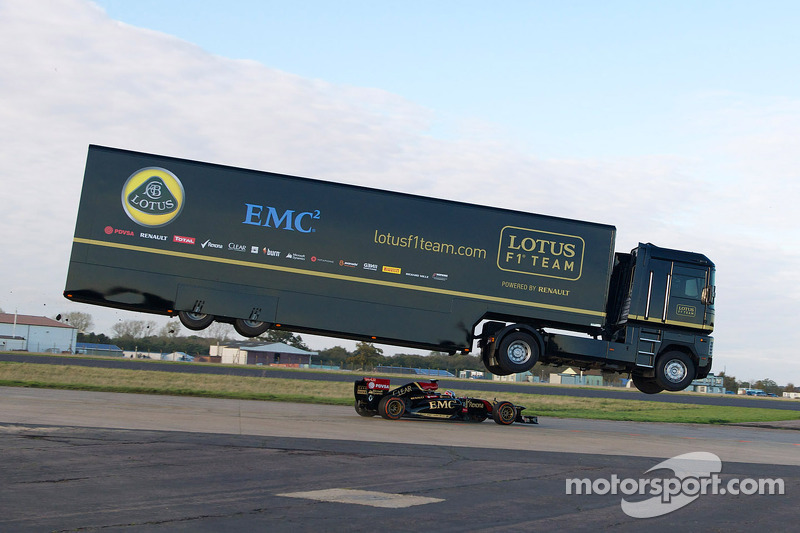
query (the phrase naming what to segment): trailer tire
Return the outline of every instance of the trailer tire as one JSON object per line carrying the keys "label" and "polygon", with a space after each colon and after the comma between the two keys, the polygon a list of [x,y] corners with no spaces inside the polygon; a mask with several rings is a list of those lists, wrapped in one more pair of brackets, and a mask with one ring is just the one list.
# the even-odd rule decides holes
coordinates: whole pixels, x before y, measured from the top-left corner
{"label": "trailer tire", "polygon": [[646,378],[640,374],[634,373],[632,376],[633,383],[640,392],[647,394],[656,394],[665,390],[656,382],[655,378]]}
{"label": "trailer tire", "polygon": [[257,337],[263,334],[270,328],[270,324],[266,322],[242,319],[235,319],[233,325],[236,332],[245,337]]}
{"label": "trailer tire", "polygon": [[384,396],[380,401],[378,405],[378,413],[382,418],[390,420],[399,420],[405,412],[405,403],[403,399],[395,396]]}
{"label": "trailer tire", "polygon": [[201,313],[197,313],[185,311],[180,311],[178,315],[180,322],[188,329],[196,331],[203,330],[212,324],[215,318],[213,315]]}
{"label": "trailer tire", "polygon": [[497,350],[495,356],[499,366],[505,373],[504,375],[526,372],[532,368],[538,360],[540,353],[540,344],[534,336],[529,333],[521,331],[515,331],[506,335],[501,339]]}
{"label": "trailer tire", "polygon": [[511,425],[516,420],[517,414],[517,409],[511,402],[505,401],[500,401],[493,406],[492,415],[493,419],[497,424],[504,425]]}
{"label": "trailer tire", "polygon": [[674,392],[684,390],[695,378],[696,372],[696,368],[690,356],[681,351],[673,350],[665,353],[658,357],[655,368],[655,379],[657,384],[663,388],[663,390]]}

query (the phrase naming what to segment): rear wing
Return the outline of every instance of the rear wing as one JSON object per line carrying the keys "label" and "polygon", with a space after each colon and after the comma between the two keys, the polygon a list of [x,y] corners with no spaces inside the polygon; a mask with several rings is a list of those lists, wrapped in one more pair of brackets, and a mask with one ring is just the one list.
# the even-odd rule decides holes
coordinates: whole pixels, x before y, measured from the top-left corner
{"label": "rear wing", "polygon": [[354,392],[356,399],[366,402],[371,402],[375,397],[379,398],[390,391],[390,379],[386,378],[380,378],[364,377],[363,379],[359,380],[354,383]]}

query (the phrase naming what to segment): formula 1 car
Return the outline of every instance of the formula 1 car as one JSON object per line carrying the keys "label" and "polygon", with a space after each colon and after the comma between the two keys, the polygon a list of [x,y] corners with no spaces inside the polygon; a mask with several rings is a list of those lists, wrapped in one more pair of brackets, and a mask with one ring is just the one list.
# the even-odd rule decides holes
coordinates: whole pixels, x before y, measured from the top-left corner
{"label": "formula 1 car", "polygon": [[359,415],[369,417],[377,415],[390,420],[397,420],[403,417],[444,419],[474,422],[483,422],[490,415],[497,424],[509,425],[515,422],[537,424],[538,420],[536,416],[521,415],[525,408],[506,401],[491,401],[475,398],[457,397],[452,391],[438,392],[438,380],[412,382],[391,390],[390,379],[365,377],[354,382],[355,410]]}

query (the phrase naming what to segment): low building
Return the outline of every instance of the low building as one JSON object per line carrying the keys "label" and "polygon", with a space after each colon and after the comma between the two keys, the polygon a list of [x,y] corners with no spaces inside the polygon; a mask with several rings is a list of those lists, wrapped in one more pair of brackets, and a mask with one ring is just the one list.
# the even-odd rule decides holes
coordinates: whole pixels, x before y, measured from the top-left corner
{"label": "low building", "polygon": [[124,357],[134,359],[144,359],[161,360],[163,353],[161,352],[149,352],[136,350],[132,351],[126,350],[124,353]]}
{"label": "low building", "polygon": [[569,368],[558,374],[550,374],[549,382],[552,384],[573,385],[596,386],[604,386],[604,380],[601,371],[597,370],[582,371],[579,373],[571,368]]}
{"label": "low building", "polygon": [[124,353],[122,349],[115,345],[107,344],[85,343],[78,342],[76,345],[76,349],[75,353],[87,355],[97,355],[110,356],[123,357]]}
{"label": "low building", "polygon": [[436,377],[455,377],[455,375],[449,371],[437,369],[414,368],[408,367],[400,367],[379,365],[375,367],[375,372],[418,375]]}
{"label": "low building", "polygon": [[514,382],[533,382],[534,380],[531,372],[529,370],[528,372],[518,373],[507,375],[498,375],[490,374],[493,381]]}
{"label": "low building", "polygon": [[726,390],[724,387],[724,376],[715,376],[712,372],[705,378],[694,380],[685,391],[691,391],[705,393],[710,393],[725,394]]}
{"label": "low building", "polygon": [[161,360],[169,361],[190,362],[194,362],[196,358],[184,352],[174,352],[167,354],[161,354]]}
{"label": "low building", "polygon": [[0,351],[20,351],[58,353],[74,353],[77,345],[77,328],[46,317],[6,313],[0,313]]}
{"label": "low building", "polygon": [[266,344],[254,342],[247,342],[228,345],[216,345],[210,347],[210,356],[220,356],[222,364],[240,364],[297,367],[311,365],[311,357],[318,354],[318,352],[310,352],[293,347],[283,343]]}

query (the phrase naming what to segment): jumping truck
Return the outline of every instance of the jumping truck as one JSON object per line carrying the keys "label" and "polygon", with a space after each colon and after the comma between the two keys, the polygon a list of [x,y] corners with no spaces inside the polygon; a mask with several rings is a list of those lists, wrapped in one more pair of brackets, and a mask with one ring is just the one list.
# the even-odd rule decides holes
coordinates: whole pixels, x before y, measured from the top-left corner
{"label": "jumping truck", "polygon": [[685,389],[694,379],[705,377],[711,369],[714,319],[715,265],[703,254],[640,244],[628,253],[615,253],[615,226],[331,182],[91,145],[88,153],[64,295],[71,301],[177,317],[190,330],[203,330],[215,321],[229,323],[244,337],[255,337],[274,329],[450,353],[469,353],[476,347],[488,372],[499,375],[527,372],[538,363],[629,374],[637,388],[647,394]]}

